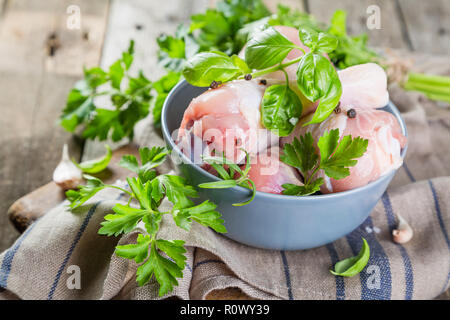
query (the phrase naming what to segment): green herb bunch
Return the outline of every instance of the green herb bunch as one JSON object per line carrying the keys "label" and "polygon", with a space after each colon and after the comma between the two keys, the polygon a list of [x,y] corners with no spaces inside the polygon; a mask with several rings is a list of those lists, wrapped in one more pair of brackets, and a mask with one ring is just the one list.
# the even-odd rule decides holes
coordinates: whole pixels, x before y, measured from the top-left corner
{"label": "green herb bunch", "polygon": [[[110,137],[113,141],[118,141],[125,137],[132,139],[134,126],[140,120],[147,116],[151,98],[150,91],[152,84],[144,75],[142,71],[134,77],[129,74],[129,70],[133,62],[134,52],[134,42],[130,41],[129,49],[122,53],[121,57],[106,70],[96,67],[84,70],[84,79],[78,81],[68,95],[67,102],[60,118],[60,124],[68,131],[73,133],[78,126],[83,126],[82,138],[105,140]],[[109,98],[112,107],[107,109],[97,107],[96,98],[100,96],[105,96]]]}
{"label": "green herb bunch", "polygon": [[[160,239],[158,233],[164,215],[170,215],[177,226],[189,232],[193,221],[221,233],[226,232],[220,213],[215,211],[216,205],[207,200],[197,205],[190,199],[198,197],[197,191],[182,177],[175,175],[163,174],[159,175],[155,168],[164,162],[169,152],[165,147],[140,148],[140,164],[134,155],[127,155],[123,157],[119,164],[132,172],[134,176],[126,178],[130,190],[113,185],[104,184],[100,179],[87,175],[83,176],[87,181],[86,185],[80,186],[78,190],[69,190],[66,194],[72,210],[78,208],[100,191],[106,188],[113,188],[121,190],[128,198],[128,204],[117,203],[112,209],[114,213],[105,216],[98,233],[102,235],[117,236],[131,232],[141,223],[145,226],[146,234],[138,234],[137,244],[120,245],[116,247],[116,254],[121,257],[133,260],[140,265],[137,270],[137,281],[140,286],[145,285],[153,276],[160,285],[159,294],[161,296],[170,292],[178,284],[177,279],[182,277],[186,262],[184,241]],[[172,204],[171,210],[161,211],[160,207],[165,198]]]}

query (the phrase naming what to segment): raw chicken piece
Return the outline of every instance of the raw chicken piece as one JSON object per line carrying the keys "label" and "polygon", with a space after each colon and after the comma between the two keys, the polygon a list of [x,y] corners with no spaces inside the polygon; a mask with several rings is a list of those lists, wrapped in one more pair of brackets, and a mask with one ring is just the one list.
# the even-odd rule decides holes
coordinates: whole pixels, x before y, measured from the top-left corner
{"label": "raw chicken piece", "polygon": [[210,89],[192,101],[186,110],[178,134],[177,144],[184,153],[192,158],[195,163],[202,164],[201,155],[211,155],[213,150],[218,154],[224,153],[227,158],[236,163],[240,163],[246,155],[241,149],[242,148],[251,154],[255,154],[278,142],[279,138],[262,127],[260,117],[260,104],[266,87],[255,81],[238,80],[230,82],[216,89]]}
{"label": "raw chicken piece", "polygon": [[303,185],[297,172],[294,168],[287,165],[279,160],[279,155],[280,151],[278,147],[273,147],[252,158],[251,167],[249,174],[250,179],[252,179],[255,184],[258,191],[277,194],[281,194],[283,190],[282,184],[289,183],[299,185]]}
{"label": "raw chicken piece", "polygon": [[303,118],[291,135],[281,140],[281,144],[291,143],[294,137],[298,137],[310,131],[316,143],[325,131],[329,131],[338,128],[341,136],[348,135],[354,137],[360,136],[369,140],[367,151],[358,161],[357,165],[350,168],[350,176],[340,180],[331,179],[320,172],[320,176],[324,177],[325,181],[321,188],[322,193],[340,192],[363,186],[385,174],[401,166],[403,161],[400,154],[402,148],[406,146],[406,137],[402,134],[400,126],[395,117],[390,113],[381,110],[360,108],[356,111],[357,113],[355,118],[349,118],[344,110],[338,114],[333,113],[322,123],[309,125],[305,127],[301,125],[311,120],[312,115]]}
{"label": "raw chicken piece", "polygon": [[389,95],[387,89],[387,77],[384,69],[377,64],[373,63],[367,63],[365,64],[357,65],[338,71],[338,74],[342,84],[343,92],[340,101],[342,106],[347,109],[354,108],[380,108],[386,106],[389,100]]}

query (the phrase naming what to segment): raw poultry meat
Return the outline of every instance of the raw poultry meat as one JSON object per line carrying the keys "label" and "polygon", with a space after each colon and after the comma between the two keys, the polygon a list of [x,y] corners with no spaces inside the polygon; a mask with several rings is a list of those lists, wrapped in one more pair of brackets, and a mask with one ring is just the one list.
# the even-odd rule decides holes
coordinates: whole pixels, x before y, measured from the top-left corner
{"label": "raw poultry meat", "polygon": [[386,106],[389,100],[389,95],[387,89],[387,77],[384,69],[377,64],[373,63],[367,63],[365,64],[357,65],[338,71],[339,78],[342,84],[342,95],[340,101],[342,107],[343,105],[346,109],[355,108],[380,108]]}
{"label": "raw poultry meat", "polygon": [[282,184],[289,183],[299,185],[303,185],[298,174],[294,168],[287,165],[279,160],[280,149],[276,146],[262,152],[256,156],[252,158],[251,167],[249,174],[249,178],[253,180],[258,191],[277,194],[281,194],[283,190]]}
{"label": "raw poultry meat", "polygon": [[254,155],[280,140],[274,135],[264,128],[261,123],[260,107],[265,88],[256,81],[237,80],[225,84],[216,89],[210,89],[192,101],[186,110],[178,134],[177,144],[187,156],[194,156],[196,163],[201,163],[200,155],[211,155],[214,150],[216,155],[224,153],[229,160],[239,164],[245,156],[241,148]]}
{"label": "raw poultry meat", "polygon": [[369,140],[367,151],[361,158],[357,159],[357,165],[350,168],[350,176],[340,180],[332,179],[320,172],[325,181],[320,190],[324,193],[340,192],[363,186],[402,165],[401,149],[405,147],[406,143],[406,138],[402,133],[400,126],[396,119],[392,114],[385,111],[367,108],[361,108],[356,110],[356,116],[353,118],[349,118],[345,109],[337,114],[333,112],[326,120],[318,124],[314,124],[304,127],[301,125],[311,120],[312,115],[303,118],[290,136],[281,139],[281,144],[291,143],[294,137],[298,137],[310,131],[316,143],[325,131],[329,131],[333,129],[339,129],[340,136],[349,135],[353,137],[361,136],[361,137]]}

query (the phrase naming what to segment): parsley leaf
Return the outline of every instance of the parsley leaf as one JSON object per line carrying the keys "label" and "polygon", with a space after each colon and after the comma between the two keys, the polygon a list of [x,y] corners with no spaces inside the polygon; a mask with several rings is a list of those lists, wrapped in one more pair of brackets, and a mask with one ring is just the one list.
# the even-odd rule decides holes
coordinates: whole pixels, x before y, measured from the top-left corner
{"label": "parsley leaf", "polygon": [[161,121],[160,123],[162,108],[164,103],[170,91],[180,80],[181,74],[176,72],[170,72],[164,76],[157,81],[153,83],[154,94],[154,98],[152,101],[152,111],[154,126],[158,128],[161,126]]}
{"label": "parsley leaf", "polygon": [[[148,282],[153,275],[160,285],[159,294],[161,296],[173,290],[173,286],[179,285],[176,278],[181,278],[183,275],[182,271],[185,267],[181,268],[180,266],[159,254],[157,250],[157,246],[154,240],[151,244],[149,259],[137,269],[137,283],[141,286]],[[174,245],[176,245],[184,249],[182,246],[184,242],[180,241]]]}
{"label": "parsley leaf", "polygon": [[298,168],[304,178],[304,186],[299,186],[292,184],[283,184],[283,194],[290,195],[304,196],[312,194],[320,190],[320,186],[325,182],[322,177],[316,178],[316,174],[321,170],[330,178],[341,179],[346,177],[351,174],[349,168],[358,164],[356,159],[361,157],[366,152],[368,144],[368,140],[360,137],[352,138],[349,134],[340,139],[339,129],[324,132],[318,140],[317,145],[320,154],[317,153],[312,134],[308,132],[299,138],[295,138],[291,144],[284,144],[283,153],[280,157],[281,161],[293,167]]}
{"label": "parsley leaf", "polygon": [[284,153],[280,157],[281,160],[290,166],[298,168],[302,173],[306,173],[314,168],[317,163],[318,159],[314,146],[314,141],[311,133],[307,132],[304,136],[300,136],[300,141],[298,138],[294,138],[292,144],[286,144],[284,147]]}
{"label": "parsley leaf", "polygon": [[175,209],[173,214],[174,216],[174,220],[178,226],[188,231],[190,230],[191,220],[196,221],[201,224],[212,228],[217,232],[221,233],[225,233],[227,231],[223,225],[224,221],[221,217],[220,213],[215,211],[216,205],[208,200],[198,205],[186,208],[178,209],[180,210]]}
{"label": "parsley leaf", "polygon": [[69,190],[66,192],[66,196],[70,203],[69,208],[73,209],[77,208],[81,206],[92,197],[101,190],[105,188],[106,186],[101,180],[95,177],[88,175],[82,175],[87,181],[86,185],[80,186],[78,190]]}
{"label": "parsley leaf", "polygon": [[355,166],[358,163],[356,159],[361,157],[366,152],[368,144],[368,140],[360,137],[353,138],[349,135],[343,137],[339,143],[339,129],[335,129],[325,133],[319,138],[318,145],[321,156],[321,161],[320,168],[324,170],[325,174],[330,177],[336,179],[341,179],[350,175],[349,167]]}
{"label": "parsley leaf", "polygon": [[113,208],[114,214],[109,214],[104,217],[105,221],[101,223],[102,227],[98,232],[99,234],[111,236],[112,235],[116,236],[122,233],[127,233],[133,230],[141,219],[146,216],[152,213],[148,210],[144,209],[138,209],[134,208],[124,205],[120,204],[116,204]]}
{"label": "parsley leaf", "polygon": [[116,254],[121,257],[134,260],[137,263],[141,263],[147,258],[148,254],[148,249],[151,242],[151,237],[148,235],[139,234],[137,240],[137,244],[120,245],[116,247]]}
{"label": "parsley leaf", "polygon": [[296,185],[292,184],[283,184],[282,186],[284,189],[282,193],[285,195],[304,196],[310,195],[320,191],[320,187],[324,182],[323,178],[320,177],[312,181],[305,185],[301,186]]}
{"label": "parsley leaf", "polygon": [[153,188],[152,192],[152,196],[156,201],[160,201],[165,194],[169,201],[177,208],[185,208],[192,205],[192,201],[188,197],[198,197],[197,192],[194,187],[186,184],[186,179],[182,177],[178,176],[165,174],[166,175],[161,175],[152,180],[152,184]]}
{"label": "parsley leaf", "polygon": [[142,182],[146,183],[144,182],[151,180],[156,176],[156,172],[153,169],[161,164],[165,161],[166,157],[170,152],[167,148],[163,147],[153,147],[150,149],[146,147],[139,149],[139,151],[142,164],[140,166],[135,156],[131,155],[126,155],[120,160],[119,165],[133,172],[137,173]]}

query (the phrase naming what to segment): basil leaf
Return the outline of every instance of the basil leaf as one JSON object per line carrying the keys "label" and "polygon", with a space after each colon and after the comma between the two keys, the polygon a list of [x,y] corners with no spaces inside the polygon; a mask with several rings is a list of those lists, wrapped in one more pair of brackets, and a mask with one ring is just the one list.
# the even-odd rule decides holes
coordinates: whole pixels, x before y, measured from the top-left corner
{"label": "basil leaf", "polygon": [[332,51],[337,48],[338,42],[337,38],[332,35],[326,33],[320,32],[320,33],[311,28],[307,27],[304,27],[299,29],[299,36],[303,44],[311,49],[311,52],[316,53],[323,52],[327,53]]}
{"label": "basil leaf", "polygon": [[252,70],[248,67],[247,63],[238,56],[236,55],[232,55],[231,58],[234,64],[240,69],[243,74],[248,74],[252,72]]}
{"label": "basil leaf", "polygon": [[327,53],[332,51],[335,50],[338,44],[338,39],[335,37],[331,35],[324,33],[320,33],[318,39],[318,41],[315,47],[315,52],[323,52]]}
{"label": "basil leaf", "polygon": [[205,52],[197,54],[187,61],[182,74],[189,83],[195,86],[205,87],[210,85],[214,81],[221,81],[223,82],[231,80],[241,73],[240,68],[234,64],[232,59],[224,53],[212,51],[214,52]]}
{"label": "basil leaf", "polygon": [[255,35],[248,43],[245,52],[245,60],[250,68],[255,69],[265,69],[283,61],[291,50],[296,47],[294,44],[277,31],[271,27]]}
{"label": "basil leaf", "polygon": [[318,123],[326,119],[334,109],[338,103],[342,93],[342,87],[337,73],[330,61],[320,54],[308,53],[301,58],[297,71],[297,83],[300,90],[310,101],[316,101],[320,99],[320,101],[312,120],[305,125],[313,123]]}
{"label": "basil leaf", "polygon": [[362,237],[363,244],[358,256],[353,257],[342,260],[336,263],[334,270],[329,270],[333,275],[340,276],[350,277],[354,276],[362,271],[367,264],[369,260],[370,256],[370,249],[366,240]]}
{"label": "basil leaf", "polygon": [[319,38],[319,32],[318,32],[311,28],[307,27],[303,27],[299,29],[299,37],[303,44],[308,47],[312,49],[317,43]]}
{"label": "basil leaf", "polygon": [[302,113],[302,104],[296,93],[290,89],[288,85],[271,85],[265,92],[263,98],[261,108],[262,120],[264,127],[281,136],[287,136],[293,131]]}

